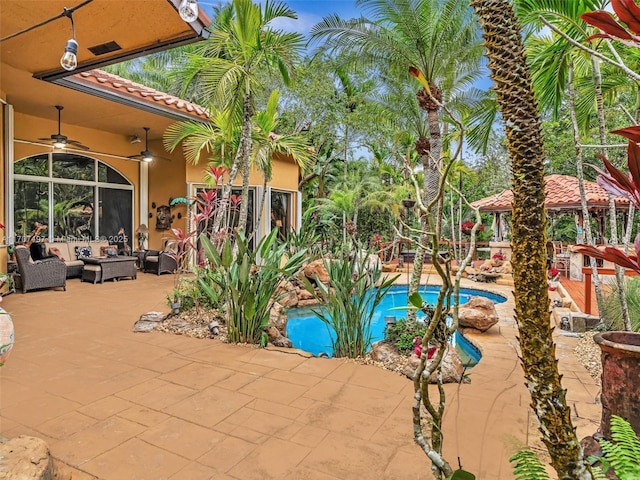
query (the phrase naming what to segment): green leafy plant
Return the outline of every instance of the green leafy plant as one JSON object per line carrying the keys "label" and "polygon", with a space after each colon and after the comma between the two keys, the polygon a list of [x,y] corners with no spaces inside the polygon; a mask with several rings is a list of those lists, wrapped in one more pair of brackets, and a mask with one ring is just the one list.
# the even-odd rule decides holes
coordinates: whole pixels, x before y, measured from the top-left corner
{"label": "green leafy plant", "polygon": [[351,258],[345,255],[340,258],[325,262],[325,267],[329,274],[330,285],[326,285],[316,278],[319,294],[308,279],[303,278],[305,288],[324,304],[324,309],[313,310],[315,314],[323,321],[329,330],[336,333],[332,337],[333,353],[335,357],[345,357],[354,358],[364,355],[371,345],[371,322],[375,308],[379,305],[397,277],[381,280],[381,271],[377,268],[366,270],[366,257],[356,255]]}
{"label": "green leafy plant", "polygon": [[601,448],[604,454],[604,458],[590,457],[590,460],[600,460],[604,472],[607,472],[609,468],[613,468],[616,476],[621,480],[636,480],[640,478],[640,440],[628,422],[616,415],[612,415],[611,420],[611,431],[612,441],[604,440],[600,440]]}
{"label": "green leafy plant", "polygon": [[426,324],[413,319],[402,319],[387,325],[385,329],[385,340],[395,346],[399,353],[406,355],[413,351],[415,344],[415,337],[419,337],[422,338],[426,332]]}
{"label": "green leafy plant", "polygon": [[533,451],[526,449],[522,449],[508,459],[513,465],[513,469],[516,480],[549,480],[549,477],[542,462]]}
{"label": "green leafy plant", "polygon": [[[600,444],[604,457],[589,456],[590,463],[600,462],[602,467],[596,466],[592,467],[593,480],[605,480],[609,477],[604,475],[612,468],[615,473],[615,478],[622,480],[636,480],[640,478],[640,440],[628,422],[619,416],[611,415],[611,429],[612,441],[601,439]],[[550,480],[542,462],[533,451],[526,449],[521,449],[508,460],[513,464],[515,480]]]}
{"label": "green leafy plant", "polygon": [[[623,330],[624,326],[620,302],[617,282],[613,281],[608,283],[609,289],[603,290],[603,302],[601,316],[608,330]],[[624,287],[632,330],[637,332],[640,331],[640,279],[631,277],[626,279]]]}
{"label": "green leafy plant", "polygon": [[[306,258],[306,250],[301,250],[288,258],[285,254],[285,245],[277,243],[277,228],[268,235],[262,238],[255,249],[251,248],[244,234],[237,232],[232,236],[225,239],[220,253],[209,238],[204,234],[199,237],[210,266],[220,274],[198,279],[200,286],[212,301],[219,301],[220,291],[224,292],[228,317],[227,326],[229,341],[266,344],[264,330],[268,323],[271,308],[277,299],[275,293],[279,284],[283,281],[290,278],[299,270]],[[218,288],[213,287],[209,282],[213,282]]]}

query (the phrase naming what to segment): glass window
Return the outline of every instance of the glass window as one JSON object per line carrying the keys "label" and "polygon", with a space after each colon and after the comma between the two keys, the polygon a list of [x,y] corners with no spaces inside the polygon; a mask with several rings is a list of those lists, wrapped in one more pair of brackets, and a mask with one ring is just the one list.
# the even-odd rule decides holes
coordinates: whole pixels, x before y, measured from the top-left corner
{"label": "glass window", "polygon": [[291,194],[289,193],[276,191],[271,190],[271,228],[279,228],[278,238],[285,241],[291,228],[291,217],[290,213],[291,209]]}
{"label": "glass window", "polygon": [[133,232],[130,231],[133,223],[132,191],[119,189],[105,188],[100,187],[99,190],[99,226],[100,236],[107,239],[110,243],[118,245],[119,249],[125,249],[125,243],[129,248],[132,246]]}
{"label": "glass window", "polygon": [[130,184],[128,180],[114,169],[107,165],[99,162],[98,167],[98,181],[103,183],[107,183],[127,185]]}
{"label": "glass window", "polygon": [[[14,185],[14,209],[15,243],[23,243],[27,242],[36,230],[36,222],[43,225],[48,225],[48,219],[49,204],[48,197],[48,183],[40,182],[23,181],[17,180]],[[48,232],[45,230],[38,235],[46,238]]]}
{"label": "glass window", "polygon": [[52,170],[54,178],[63,178],[90,181],[95,181],[95,176],[94,172],[95,162],[93,159],[79,155],[67,153],[56,153],[53,155]]}
{"label": "glass window", "polygon": [[[38,155],[16,162],[14,166],[15,180],[14,214],[16,241],[26,241],[34,229],[35,222],[47,225],[52,217],[52,225],[40,235],[45,238],[60,239],[99,237],[124,246],[123,236],[118,232],[123,229],[128,238],[127,242],[130,246],[133,221],[133,189],[128,181],[112,167],[90,158],[74,154],[56,153]],[[30,181],[28,177],[37,175],[48,178],[45,182]],[[97,164],[100,183],[112,183],[113,187],[98,185],[95,176]],[[71,184],[69,180],[82,181],[83,185]],[[47,202],[52,191],[53,203]],[[51,163],[52,175],[48,174]]]}
{"label": "glass window", "polygon": [[55,239],[88,238],[94,238],[94,187],[81,185],[63,184],[53,183],[54,198],[53,209],[54,225],[53,236]]}
{"label": "glass window", "polygon": [[49,177],[48,162],[48,154],[42,154],[19,161],[14,164],[14,174],[38,176]]}

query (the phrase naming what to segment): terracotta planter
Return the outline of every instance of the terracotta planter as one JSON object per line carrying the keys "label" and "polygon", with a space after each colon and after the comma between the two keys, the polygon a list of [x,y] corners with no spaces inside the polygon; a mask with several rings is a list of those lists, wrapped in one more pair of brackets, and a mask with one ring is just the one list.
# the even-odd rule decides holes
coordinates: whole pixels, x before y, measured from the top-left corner
{"label": "terracotta planter", "polygon": [[606,438],[610,438],[610,423],[611,415],[617,415],[628,421],[636,433],[640,433],[640,333],[620,331],[597,333],[593,339],[599,346],[602,352],[602,408],[601,431]]}

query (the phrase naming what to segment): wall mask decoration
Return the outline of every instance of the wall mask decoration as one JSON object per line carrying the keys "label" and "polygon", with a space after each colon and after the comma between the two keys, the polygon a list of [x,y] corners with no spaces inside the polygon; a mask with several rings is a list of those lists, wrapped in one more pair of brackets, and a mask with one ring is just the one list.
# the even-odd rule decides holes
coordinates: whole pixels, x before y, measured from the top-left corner
{"label": "wall mask decoration", "polygon": [[171,211],[169,205],[162,205],[157,207],[156,214],[156,230],[169,230],[173,221]]}

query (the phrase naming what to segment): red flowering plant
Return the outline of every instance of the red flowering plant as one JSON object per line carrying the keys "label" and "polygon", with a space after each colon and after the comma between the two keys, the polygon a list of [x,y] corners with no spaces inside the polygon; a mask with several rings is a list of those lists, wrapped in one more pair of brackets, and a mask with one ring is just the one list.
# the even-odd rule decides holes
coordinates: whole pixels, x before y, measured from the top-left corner
{"label": "red flowering plant", "polygon": [[[466,221],[461,224],[461,229],[462,233],[466,235],[470,235],[473,228],[475,224],[473,221]],[[480,232],[484,231],[484,226],[483,224],[479,224],[477,230],[475,231]]]}
{"label": "red flowering plant", "polygon": [[[629,138],[627,154],[629,173],[627,174],[618,169],[602,154],[596,155],[604,161],[606,172],[594,166],[599,173],[597,183],[605,190],[613,195],[627,197],[636,209],[640,209],[640,145],[640,126],[633,126],[611,132]],[[634,242],[635,254],[627,255],[617,248],[612,246],[607,246],[603,250],[591,245],[577,245],[576,250],[581,253],[592,257],[606,260],[625,268],[632,269],[640,274],[640,266],[638,259],[640,252],[640,232]]]}
{"label": "red flowering plant", "polygon": [[492,259],[495,260],[504,261],[505,259],[505,255],[501,252],[496,252],[496,253],[492,255]]}
{"label": "red flowering plant", "polygon": [[559,276],[559,270],[555,267],[553,266],[549,268],[547,272],[548,279],[551,281],[557,281]]}

